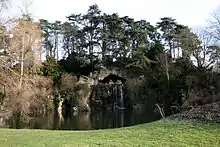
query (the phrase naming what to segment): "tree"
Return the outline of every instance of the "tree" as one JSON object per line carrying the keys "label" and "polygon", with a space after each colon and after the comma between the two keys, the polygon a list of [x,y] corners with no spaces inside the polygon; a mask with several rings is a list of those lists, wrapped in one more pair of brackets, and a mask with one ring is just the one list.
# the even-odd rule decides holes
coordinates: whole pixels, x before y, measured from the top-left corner
{"label": "tree", "polygon": [[79,43],[79,35],[78,28],[74,23],[68,22],[66,22],[62,24],[62,28],[63,44],[63,50],[65,51],[64,55],[65,57],[65,55],[70,56],[71,53],[76,52],[80,53],[79,51],[80,49],[78,48],[79,44],[78,41]]}
{"label": "tree", "polygon": [[66,18],[68,18],[68,21],[64,23],[63,23],[62,27],[63,43],[64,43],[63,47],[65,51],[66,53],[67,51],[68,56],[72,53],[78,53],[80,57],[83,56],[84,56],[85,52],[86,52],[84,48],[85,44],[85,39],[82,29],[79,29],[83,26],[81,26],[82,22],[82,16],[81,14],[75,15],[77,14],[72,14]]}
{"label": "tree", "polygon": [[111,32],[111,23],[113,23],[114,19],[114,14],[112,15],[103,14],[103,15],[99,17],[100,25],[99,30],[100,34],[99,39],[99,47],[101,51],[100,52],[102,60],[102,64],[105,66],[107,66],[107,60],[109,59],[107,59],[110,55],[110,49],[113,39],[111,35],[114,32]]}
{"label": "tree", "polygon": [[104,60],[108,60],[109,63],[113,63],[116,59],[117,61],[118,56],[120,56],[120,49],[122,50],[120,45],[119,42],[119,41],[123,39],[124,34],[123,21],[119,16],[119,15],[115,13],[111,15],[104,15],[103,17],[105,24],[105,25],[102,30],[101,34],[103,38],[101,40],[102,48],[101,46],[102,54],[104,62],[108,62]]}
{"label": "tree", "polygon": [[210,58],[211,62],[215,62],[213,63],[216,64],[218,69],[220,57],[219,54],[220,50],[219,52],[220,40],[220,9],[217,10],[217,11],[213,13],[211,18],[209,22],[209,26],[206,28],[207,32],[207,35],[210,40],[211,38],[211,43],[208,47],[209,51],[210,49],[210,55],[211,53]]}
{"label": "tree", "polygon": [[217,10],[217,11],[213,13],[210,20],[209,21],[209,25],[207,29],[208,31],[209,36],[213,39],[213,43],[218,44],[220,43],[220,11],[219,11],[220,9]]}
{"label": "tree", "polygon": [[210,55],[209,60],[210,64],[209,62],[210,65],[213,64],[213,67],[216,67],[218,72],[219,68],[220,68],[220,47],[218,46],[212,45],[214,46],[208,46],[209,50],[210,50],[210,54],[208,55]]}
{"label": "tree", "polygon": [[0,0],[0,13],[2,13],[4,9],[7,9],[9,5],[10,1],[11,0]]}
{"label": "tree", "polygon": [[199,30],[196,32],[196,36],[197,35],[199,40],[201,41],[200,50],[200,60],[202,61],[198,61],[196,62],[200,62],[201,66],[206,67],[204,68],[209,68],[213,66],[214,63],[218,62],[217,60],[219,59],[217,59],[219,56],[218,51],[218,47],[216,47],[215,42],[214,44],[212,36],[210,36],[209,32],[204,28]]}
{"label": "tree", "polygon": [[191,31],[189,28],[186,28],[181,31],[182,32],[178,35],[179,43],[180,41],[180,46],[182,50],[182,57],[185,58],[190,58],[190,56],[194,56],[195,57],[197,61],[197,65],[200,67],[202,63],[201,62],[200,56],[201,42],[198,37],[197,35],[192,32]]}
{"label": "tree", "polygon": [[62,28],[61,21],[55,21],[54,23],[50,23],[46,20],[42,19],[40,19],[40,21],[43,37],[44,37],[43,46],[46,52],[46,56],[56,58],[57,62],[59,59],[59,47],[61,35]]}
{"label": "tree", "polygon": [[81,24],[83,25],[82,32],[81,32],[84,36],[84,44],[82,44],[83,46],[87,51],[89,55],[90,64],[93,66],[94,66],[94,56],[96,55],[94,51],[94,47],[98,46],[99,33],[98,29],[99,23],[99,21],[97,21],[97,17],[99,17],[101,12],[98,7],[97,5],[94,5],[90,6],[88,11],[87,14],[83,15],[82,17]]}
{"label": "tree", "polygon": [[47,20],[41,19],[40,20],[41,27],[43,39],[42,46],[44,49],[46,53],[46,57],[53,57],[53,44],[51,39],[52,29],[51,22],[50,24]]}
{"label": "tree", "polygon": [[41,36],[42,38],[41,34],[40,23],[31,21],[32,20],[25,20],[22,18],[14,20],[11,21],[15,24],[15,27],[11,30],[11,34],[13,34],[13,38],[10,41],[8,53],[10,58],[15,62],[19,63],[20,65],[20,88],[22,85],[22,81],[24,73],[24,68],[31,68],[36,67],[41,64]]}
{"label": "tree", "polygon": [[181,33],[178,36],[179,43],[182,50],[182,57],[190,59],[191,57],[193,61],[195,58],[195,62],[198,68],[199,69],[205,67],[203,68],[208,68],[216,61],[212,60],[215,58],[210,58],[214,51],[214,48],[210,47],[212,46],[212,40],[208,33],[204,30],[197,30],[197,33],[192,32],[187,26],[186,28],[182,29]]}
{"label": "tree", "polygon": [[52,23],[52,29],[54,44],[53,54],[54,58],[56,58],[58,62],[59,58],[59,38],[61,30],[61,21],[54,21],[56,22]]}
{"label": "tree", "polygon": [[173,58],[175,59],[176,58],[176,54],[175,50],[179,47],[179,44],[176,36],[182,31],[180,30],[184,28],[184,26],[182,25],[180,25],[175,21],[176,20],[169,17],[163,17],[165,18],[161,18],[161,22],[159,22],[158,21],[157,26],[162,32],[162,38],[164,39],[165,43],[165,44],[168,48],[169,57],[170,59]]}

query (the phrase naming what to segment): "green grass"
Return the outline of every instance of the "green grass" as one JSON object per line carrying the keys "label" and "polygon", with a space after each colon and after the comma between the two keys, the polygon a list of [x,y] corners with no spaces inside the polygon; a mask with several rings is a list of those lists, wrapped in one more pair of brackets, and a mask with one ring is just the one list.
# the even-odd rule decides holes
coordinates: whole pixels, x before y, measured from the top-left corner
{"label": "green grass", "polygon": [[215,147],[220,146],[220,125],[206,124],[202,124],[180,121],[172,121],[164,120],[151,123],[138,125],[131,127],[116,129],[101,130],[91,131],[61,131],[39,130],[29,130],[23,129],[19,130],[9,129],[0,129],[0,146],[4,147],[11,146],[17,146],[21,147],[25,146],[32,147],[44,147],[49,146],[54,147],[58,146],[69,147],[75,147],[79,146],[85,147],[102,146],[121,146],[125,147],[129,146],[133,147],[138,146],[148,146],[146,147],[154,146],[158,147],[159,146],[165,147],[168,146],[172,146],[176,147],[181,146],[192,146]]}

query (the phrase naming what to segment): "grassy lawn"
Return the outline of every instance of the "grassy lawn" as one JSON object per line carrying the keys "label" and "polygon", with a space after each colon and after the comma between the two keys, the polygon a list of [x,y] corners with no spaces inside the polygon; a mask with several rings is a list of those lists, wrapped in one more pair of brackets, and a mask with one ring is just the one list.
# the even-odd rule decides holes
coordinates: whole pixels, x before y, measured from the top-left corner
{"label": "grassy lawn", "polygon": [[0,146],[4,147],[11,146],[15,146],[42,147],[49,146],[54,147],[58,146],[69,147],[75,147],[80,146],[84,147],[103,146],[121,146],[125,147],[130,146],[148,146],[164,146],[162,147],[169,146],[192,146],[215,147],[220,146],[220,125],[202,124],[193,123],[180,121],[181,122],[164,120],[155,122],[126,128],[114,129],[91,131],[61,131],[39,130],[29,130],[23,129],[19,130],[9,129],[0,129]]}

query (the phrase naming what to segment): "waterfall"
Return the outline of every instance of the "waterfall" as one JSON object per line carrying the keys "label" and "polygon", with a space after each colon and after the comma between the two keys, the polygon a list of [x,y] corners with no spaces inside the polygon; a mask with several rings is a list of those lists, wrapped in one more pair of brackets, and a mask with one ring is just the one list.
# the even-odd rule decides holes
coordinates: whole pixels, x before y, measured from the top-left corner
{"label": "waterfall", "polygon": [[118,106],[118,89],[117,85],[114,84],[114,90],[115,88],[114,93],[115,91],[114,95],[115,93],[116,102],[116,106]]}
{"label": "waterfall", "polygon": [[115,98],[114,101],[115,99],[114,108],[121,109],[125,109],[124,106],[124,97],[123,84],[114,84],[113,89],[113,95],[114,97],[112,98]]}
{"label": "waterfall", "polygon": [[[115,101],[115,95],[114,97],[115,93],[115,89],[114,91],[115,88],[113,84],[112,87],[112,97],[113,101]],[[114,110],[115,108],[116,103],[114,102],[113,104]]]}
{"label": "waterfall", "polygon": [[119,85],[120,97],[120,107],[123,108],[124,108],[124,97],[123,84],[121,84]]}

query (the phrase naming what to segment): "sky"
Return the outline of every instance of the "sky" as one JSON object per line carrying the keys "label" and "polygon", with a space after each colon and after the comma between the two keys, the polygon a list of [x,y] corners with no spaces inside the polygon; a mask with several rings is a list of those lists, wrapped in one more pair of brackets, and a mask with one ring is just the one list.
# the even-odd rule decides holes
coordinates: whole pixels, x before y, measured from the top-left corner
{"label": "sky", "polygon": [[102,11],[109,14],[113,13],[117,13],[121,16],[128,16],[133,18],[136,20],[144,19],[154,24],[162,17],[172,17],[176,19],[179,23],[193,27],[201,26],[205,25],[210,16],[210,14],[220,7],[220,0],[11,0],[11,6],[9,10],[5,12],[4,16],[13,16],[15,17],[21,15],[19,7],[24,8],[25,5],[32,3],[29,8],[29,12],[37,19],[46,19],[52,21],[58,20],[65,21],[65,17],[73,13],[86,13],[89,6],[93,4],[97,4]]}

